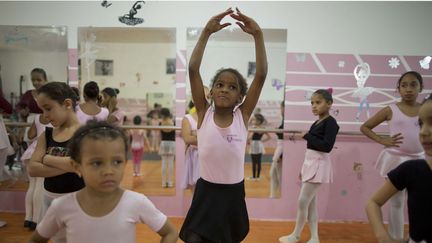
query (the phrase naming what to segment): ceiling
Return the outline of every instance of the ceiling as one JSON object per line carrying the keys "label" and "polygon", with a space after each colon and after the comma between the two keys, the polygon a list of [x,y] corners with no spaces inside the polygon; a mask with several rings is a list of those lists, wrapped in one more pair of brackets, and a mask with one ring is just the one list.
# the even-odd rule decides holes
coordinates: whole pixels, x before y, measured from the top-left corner
{"label": "ceiling", "polygon": [[55,51],[67,51],[67,31],[66,27],[62,26],[10,26],[0,25],[0,51],[40,51],[44,52]]}

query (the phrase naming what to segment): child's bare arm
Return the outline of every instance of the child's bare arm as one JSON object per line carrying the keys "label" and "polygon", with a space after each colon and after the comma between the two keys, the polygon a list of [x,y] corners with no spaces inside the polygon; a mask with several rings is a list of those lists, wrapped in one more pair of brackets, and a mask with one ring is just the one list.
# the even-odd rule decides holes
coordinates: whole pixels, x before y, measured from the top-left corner
{"label": "child's bare arm", "polygon": [[394,194],[398,192],[394,185],[388,179],[383,186],[378,190],[368,202],[366,206],[366,212],[370,223],[372,227],[376,237],[379,242],[397,242],[391,238],[385,227],[383,223],[381,208]]}
{"label": "child's bare arm", "polygon": [[[221,24],[220,21],[226,16],[234,12],[230,7],[224,12],[212,17],[208,22],[202,32],[192,53],[189,63],[189,75],[191,87],[193,101],[196,108],[199,119],[197,120],[201,121],[204,116],[205,112],[209,105],[207,101],[205,96],[204,89],[201,76],[199,71],[201,64],[205,48],[209,38],[211,34],[220,30],[231,24],[227,23]],[[200,126],[200,123],[197,125]]]}
{"label": "child's bare arm", "polygon": [[402,144],[402,139],[403,139],[402,135],[400,133],[396,134],[391,137],[382,137],[373,132],[373,129],[380,124],[391,119],[392,115],[392,112],[390,107],[385,107],[378,112],[372,117],[362,124],[360,128],[360,131],[365,135],[376,142],[381,144],[387,147],[393,146],[394,147],[398,147],[401,142]]}
{"label": "child's bare arm", "polygon": [[43,133],[39,136],[35,150],[32,155],[29,165],[29,172],[30,176],[37,177],[51,177],[63,174],[66,172],[63,170],[46,165],[43,164],[43,160],[46,154],[46,144],[45,133]]}
{"label": "child's bare arm", "polygon": [[27,133],[27,137],[30,139],[34,139],[37,135],[37,132],[35,123],[34,120],[30,128]]}
{"label": "child's bare arm", "polygon": [[240,22],[237,23],[243,31],[253,36],[255,42],[256,62],[256,71],[255,76],[251,85],[248,91],[246,98],[244,102],[240,107],[242,112],[245,123],[247,126],[249,118],[253,111],[257,103],[263,86],[267,75],[267,61],[266,52],[264,44],[264,39],[262,31],[258,24],[251,18],[247,16],[242,13],[237,9],[237,14],[231,14],[231,18],[232,17]]}
{"label": "child's bare arm", "polygon": [[166,220],[166,221],[163,227],[157,232],[161,237],[161,243],[173,243],[177,242],[178,238],[178,234],[175,228],[169,220]]}

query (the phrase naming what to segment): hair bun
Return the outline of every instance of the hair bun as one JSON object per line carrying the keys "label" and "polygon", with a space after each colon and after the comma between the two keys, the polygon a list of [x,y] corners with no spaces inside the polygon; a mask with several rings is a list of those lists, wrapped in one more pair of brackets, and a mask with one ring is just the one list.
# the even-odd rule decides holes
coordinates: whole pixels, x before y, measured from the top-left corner
{"label": "hair bun", "polygon": [[333,92],[333,88],[328,88],[327,90],[331,95]]}

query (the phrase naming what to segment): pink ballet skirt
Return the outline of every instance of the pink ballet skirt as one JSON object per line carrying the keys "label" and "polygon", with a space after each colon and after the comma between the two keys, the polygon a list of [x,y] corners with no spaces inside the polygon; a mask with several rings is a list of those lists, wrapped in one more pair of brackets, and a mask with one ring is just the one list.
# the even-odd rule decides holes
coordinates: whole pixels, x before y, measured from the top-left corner
{"label": "pink ballet skirt", "polygon": [[185,171],[181,185],[182,190],[183,189],[187,189],[193,187],[196,183],[199,178],[200,178],[199,173],[198,151],[197,147],[191,145],[187,147],[185,154],[185,167],[184,169]]}
{"label": "pink ballet skirt", "polygon": [[329,183],[333,182],[333,176],[332,165],[329,153],[322,152],[314,150],[308,149],[307,148],[304,161],[301,171],[302,182],[319,183]]}
{"label": "pink ballet skirt", "polygon": [[402,152],[397,149],[393,148],[386,148],[381,151],[381,152],[378,157],[376,162],[375,167],[379,172],[381,176],[386,178],[388,173],[389,172],[404,162],[410,160],[424,159],[426,155],[422,152],[414,154],[409,154]]}

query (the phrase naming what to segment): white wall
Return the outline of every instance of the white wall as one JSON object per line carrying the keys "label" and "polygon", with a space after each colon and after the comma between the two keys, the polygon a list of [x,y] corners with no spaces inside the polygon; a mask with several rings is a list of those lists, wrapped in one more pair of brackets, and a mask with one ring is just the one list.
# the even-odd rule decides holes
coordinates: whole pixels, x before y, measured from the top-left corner
{"label": "white wall", "polygon": [[[87,71],[85,63],[82,59],[82,86],[89,80],[97,81],[101,89],[108,86],[120,89],[120,97],[125,98],[135,98],[140,97],[145,98],[145,93],[150,92],[168,92],[174,95],[175,79],[175,74],[166,74],[166,58],[176,58],[175,44],[163,43],[159,44],[155,43],[108,43],[96,42],[97,50],[98,50],[96,59],[113,60],[113,76],[95,76],[94,63],[90,66],[89,71],[90,77],[87,76]],[[136,73],[141,74],[139,83]],[[159,84],[154,84],[155,80]],[[124,82],[124,86],[119,84]]]}
{"label": "white wall", "polygon": [[18,51],[0,51],[0,63],[2,66],[1,76],[2,75],[4,94],[8,100],[12,91],[17,95],[19,91],[19,84],[20,76],[23,75],[25,81],[23,84],[23,92],[29,89],[33,89],[33,87],[30,78],[30,73],[33,68],[38,67],[43,68],[46,72],[48,77],[48,81],[56,81],[67,82],[67,69],[68,63],[66,50],[63,52],[40,52]]}

